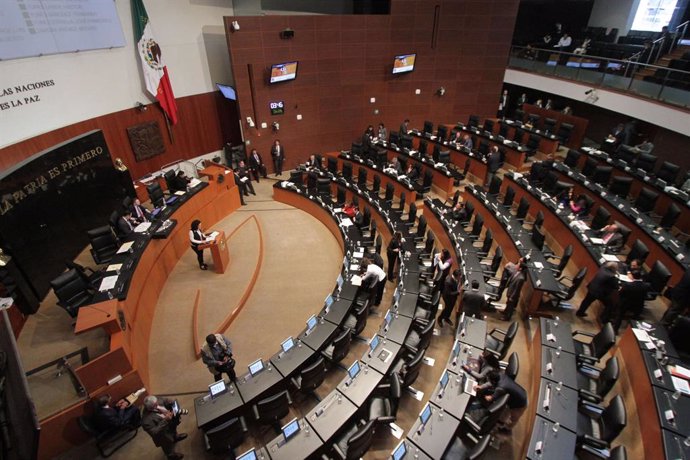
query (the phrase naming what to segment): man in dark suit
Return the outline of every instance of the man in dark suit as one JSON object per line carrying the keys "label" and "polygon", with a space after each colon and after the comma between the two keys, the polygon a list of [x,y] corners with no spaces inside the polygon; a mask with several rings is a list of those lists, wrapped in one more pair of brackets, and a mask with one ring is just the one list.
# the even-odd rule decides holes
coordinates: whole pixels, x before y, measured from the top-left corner
{"label": "man in dark suit", "polygon": [[667,328],[671,326],[676,318],[685,312],[690,308],[690,266],[685,272],[680,281],[672,288],[671,295],[671,305],[661,318],[661,324]]}
{"label": "man in dark suit", "polygon": [[498,170],[500,165],[500,154],[498,150],[498,146],[494,145],[489,151],[486,158],[487,164],[487,175],[486,186],[488,187],[493,177]]}
{"label": "man in dark suit", "polygon": [[138,427],[141,421],[141,417],[138,407],[130,405],[125,399],[119,400],[113,407],[111,404],[111,395],[104,395],[98,398],[94,421],[99,430],[104,431],[112,429],[120,428],[125,426]]}
{"label": "man in dark suit", "polygon": [[588,291],[579,308],[576,315],[580,317],[586,316],[586,312],[590,305],[596,300],[601,301],[605,307],[605,311],[611,312],[613,297],[613,293],[618,289],[617,268],[617,262],[608,262],[601,266],[587,287]]}
{"label": "man in dark suit", "polygon": [[462,221],[467,219],[467,211],[463,202],[458,201],[454,207],[448,212],[448,217],[454,220],[458,221]]}
{"label": "man in dark suit", "polygon": [[251,172],[258,184],[259,181],[259,176],[260,174],[263,178],[267,178],[267,170],[265,165],[261,157],[258,153],[256,149],[252,149],[248,159],[248,163],[250,174]]}
{"label": "man in dark suit", "polygon": [[172,411],[172,406],[173,402],[164,398],[158,398],[154,396],[147,396],[144,401],[144,408],[141,426],[151,437],[155,445],[162,448],[165,454],[168,459],[181,459],[185,456],[175,451],[175,443],[186,438],[188,434],[177,434],[177,427],[180,422],[180,414],[189,413],[185,410],[176,415]]}
{"label": "man in dark suit", "polygon": [[354,224],[358,229],[361,232],[363,228],[364,224],[364,216],[360,209],[356,207],[355,217],[354,215],[353,222]]}
{"label": "man in dark suit", "polygon": [[619,297],[614,312],[603,311],[601,319],[602,323],[608,323],[613,315],[613,327],[617,335],[621,324],[623,316],[627,313],[634,318],[638,318],[642,313],[644,308],[644,304],[648,290],[648,285],[642,279],[642,271],[634,270],[628,273],[628,277],[631,278],[631,282],[623,282],[619,292]]}
{"label": "man in dark suit", "polygon": [[282,176],[282,171],[283,163],[285,158],[285,154],[284,149],[279,140],[275,140],[273,145],[271,149],[271,155],[273,159],[274,166],[276,178],[278,176]]}
{"label": "man in dark suit", "polygon": [[409,128],[409,119],[405,119],[401,125],[399,131],[400,135],[407,135]]}
{"label": "man in dark suit", "polygon": [[525,261],[521,260],[518,264],[517,269],[510,277],[507,281],[506,288],[506,293],[507,297],[506,308],[501,319],[507,321],[511,319],[512,315],[517,307],[519,302],[521,291],[526,279],[525,273],[526,267]]}
{"label": "man in dark suit", "polygon": [[131,211],[127,210],[123,215],[118,218],[117,222],[117,226],[118,236],[127,237],[134,233],[134,227],[135,225],[132,219]]}
{"label": "man in dark suit", "polygon": [[459,313],[463,312],[468,316],[480,317],[482,308],[484,308],[485,302],[484,296],[478,291],[479,287],[479,283],[476,279],[471,282],[471,289],[463,292]]}
{"label": "man in dark suit", "polygon": [[134,198],[132,205],[131,214],[133,219],[137,224],[150,221],[150,212],[145,208],[141,204],[139,198]]}
{"label": "man in dark suit", "polygon": [[240,180],[244,184],[246,188],[252,195],[256,195],[255,191],[251,182],[249,171],[245,165],[244,161],[240,160],[237,170],[237,175],[239,176]]}
{"label": "man in dark suit", "polygon": [[448,276],[444,282],[442,290],[442,296],[444,303],[444,308],[438,320],[438,324],[442,327],[445,320],[451,327],[455,324],[450,320],[450,315],[454,308],[460,291],[460,276],[462,272],[460,269],[456,269]]}

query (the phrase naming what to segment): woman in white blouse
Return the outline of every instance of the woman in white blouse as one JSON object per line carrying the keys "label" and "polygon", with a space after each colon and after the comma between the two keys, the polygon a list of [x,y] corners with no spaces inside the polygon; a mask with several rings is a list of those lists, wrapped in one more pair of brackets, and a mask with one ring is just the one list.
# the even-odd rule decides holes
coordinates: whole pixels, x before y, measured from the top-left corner
{"label": "woman in white blouse", "polygon": [[207,270],[207,266],[204,262],[203,253],[203,249],[199,249],[199,245],[204,244],[208,242],[208,238],[203,232],[200,226],[201,221],[197,219],[191,223],[191,228],[189,233],[190,243],[192,248],[197,255],[199,266],[201,270]]}

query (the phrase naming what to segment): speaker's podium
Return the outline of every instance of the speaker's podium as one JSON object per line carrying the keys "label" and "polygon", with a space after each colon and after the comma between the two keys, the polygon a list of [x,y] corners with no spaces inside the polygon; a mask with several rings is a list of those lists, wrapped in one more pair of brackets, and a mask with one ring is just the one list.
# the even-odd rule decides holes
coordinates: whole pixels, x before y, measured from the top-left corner
{"label": "speaker's podium", "polygon": [[204,249],[209,248],[211,252],[216,273],[220,274],[224,273],[229,263],[229,252],[225,238],[225,235],[223,231],[219,231],[213,240],[205,244],[198,245],[200,249]]}

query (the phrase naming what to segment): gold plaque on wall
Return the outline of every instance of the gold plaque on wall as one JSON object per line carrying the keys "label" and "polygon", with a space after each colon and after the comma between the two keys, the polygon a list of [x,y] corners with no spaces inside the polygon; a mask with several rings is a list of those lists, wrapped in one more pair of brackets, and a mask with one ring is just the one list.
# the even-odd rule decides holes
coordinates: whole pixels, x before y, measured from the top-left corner
{"label": "gold plaque on wall", "polygon": [[128,135],[135,158],[137,162],[145,160],[165,152],[165,148],[159,125],[157,121],[152,121],[132,126],[127,129]]}

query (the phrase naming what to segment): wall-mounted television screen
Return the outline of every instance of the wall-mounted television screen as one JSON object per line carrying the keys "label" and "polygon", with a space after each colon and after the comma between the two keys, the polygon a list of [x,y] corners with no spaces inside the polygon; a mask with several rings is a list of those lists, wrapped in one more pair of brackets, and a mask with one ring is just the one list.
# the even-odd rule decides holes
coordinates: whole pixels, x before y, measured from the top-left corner
{"label": "wall-mounted television screen", "polygon": [[225,85],[216,83],[216,85],[225,98],[236,101],[237,97],[235,89],[230,86]]}
{"label": "wall-mounted television screen", "polygon": [[395,56],[393,68],[392,72],[393,74],[410,72],[414,70],[415,61],[416,57],[416,53],[414,54],[408,54]]}
{"label": "wall-mounted television screen", "polygon": [[298,65],[298,61],[293,61],[280,64],[275,64],[271,66],[270,83],[274,83],[291,80],[295,79],[297,71]]}

